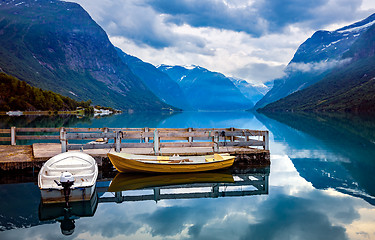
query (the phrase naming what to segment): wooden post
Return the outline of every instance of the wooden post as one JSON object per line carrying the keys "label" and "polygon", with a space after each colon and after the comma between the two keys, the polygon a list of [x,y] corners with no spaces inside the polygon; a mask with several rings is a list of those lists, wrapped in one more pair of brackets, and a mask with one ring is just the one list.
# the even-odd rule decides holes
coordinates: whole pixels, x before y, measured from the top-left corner
{"label": "wooden post", "polygon": [[[106,133],[108,133],[108,129],[109,128],[105,127],[103,132]],[[108,138],[104,138],[104,142],[108,143],[106,142],[108,142]]]}
{"label": "wooden post", "polygon": [[219,185],[218,184],[214,184],[216,185],[212,186],[212,197],[214,198],[218,198],[219,196]]}
{"label": "wooden post", "polygon": [[[234,136],[231,136],[230,139],[231,142],[234,142]],[[234,130],[233,126],[230,130],[231,131],[233,132]]]}
{"label": "wooden post", "polygon": [[[144,130],[145,133],[148,133],[149,132],[149,128],[147,127],[145,127]],[[145,137],[145,140],[144,138],[145,143],[148,143],[149,141],[149,137]]]}
{"label": "wooden post", "polygon": [[115,147],[115,151],[117,152],[121,152],[121,135],[119,131],[116,132]]}
{"label": "wooden post", "polygon": [[[193,142],[193,137],[189,137],[188,140],[189,142]],[[189,128],[188,131],[189,133],[192,132],[192,128]]]}
{"label": "wooden post", "polygon": [[214,147],[213,151],[215,152],[219,152],[219,134],[220,134],[217,130],[214,134],[214,139],[213,137],[214,141]]}
{"label": "wooden post", "polygon": [[122,192],[121,191],[119,192],[115,192],[115,199],[116,203],[122,203],[123,201]]}
{"label": "wooden post", "polygon": [[160,139],[159,138],[159,134],[157,129],[155,129],[154,132],[154,149],[155,155],[158,155],[159,153],[159,143]]}
{"label": "wooden post", "polygon": [[154,199],[156,202],[160,200],[160,187],[155,187],[154,190]]}
{"label": "wooden post", "polygon": [[269,150],[269,133],[270,132],[266,131],[265,130],[263,138],[264,144],[264,150]]}
{"label": "wooden post", "polygon": [[60,137],[61,147],[61,151],[62,153],[67,152],[67,145],[66,132],[64,128],[62,127],[60,130]]}
{"label": "wooden post", "polygon": [[11,145],[16,145],[16,127],[11,127]]}

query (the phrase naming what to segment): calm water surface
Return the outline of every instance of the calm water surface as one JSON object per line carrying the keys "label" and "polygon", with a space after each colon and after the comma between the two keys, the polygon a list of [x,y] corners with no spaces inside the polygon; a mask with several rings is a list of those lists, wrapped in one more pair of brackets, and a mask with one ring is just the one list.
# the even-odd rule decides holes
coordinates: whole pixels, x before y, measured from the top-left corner
{"label": "calm water surface", "polygon": [[[28,118],[24,117],[14,118],[4,117],[0,118],[0,128],[12,126],[45,127],[147,127],[229,127],[270,130],[271,168],[259,169],[241,175],[237,173],[232,175],[237,182],[244,176],[255,186],[240,185],[230,189],[230,183],[221,185],[219,189],[188,183],[192,186],[183,192],[176,188],[163,190],[165,194],[179,194],[180,199],[162,199],[155,197],[152,188],[141,190],[123,191],[122,195],[128,200],[121,203],[115,203],[116,194],[109,192],[103,192],[111,183],[112,174],[108,181],[98,182],[98,199],[94,199],[91,204],[72,206],[75,230],[70,236],[63,235],[61,230],[64,214],[61,209],[40,205],[40,194],[36,183],[36,176],[30,176],[29,180],[21,179],[22,183],[5,184],[7,177],[1,176],[0,195],[0,239],[375,239],[375,122],[373,117],[362,117],[346,115],[327,115],[283,114],[263,115],[243,112],[227,113],[212,112],[208,113],[193,113],[163,114],[158,113],[126,114],[96,119],[70,117],[50,119],[46,117]],[[157,183],[156,179],[142,181],[145,187]],[[155,199],[142,200],[134,196],[154,196]],[[245,196],[229,196],[231,191]],[[140,180],[141,176],[137,176],[130,181]],[[259,191],[258,186],[264,187]]]}

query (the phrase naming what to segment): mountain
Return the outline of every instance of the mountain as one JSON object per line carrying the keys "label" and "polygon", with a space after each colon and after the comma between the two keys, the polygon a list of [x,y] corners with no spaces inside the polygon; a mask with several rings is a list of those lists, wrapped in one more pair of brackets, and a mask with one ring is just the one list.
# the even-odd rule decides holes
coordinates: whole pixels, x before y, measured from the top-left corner
{"label": "mountain", "polygon": [[187,101],[186,97],[183,92],[180,88],[178,84],[174,81],[165,73],[156,68],[155,66],[149,63],[144,62],[138,58],[134,56],[129,55],[125,53],[120,49],[116,48],[121,59],[128,65],[132,72],[138,76],[154,94],[166,103],[175,107],[186,110],[192,109]]}
{"label": "mountain", "polygon": [[220,73],[208,71],[207,69],[197,66],[181,67],[183,66],[174,66],[162,65],[157,68],[165,73],[178,84],[186,96],[193,109],[200,110],[245,110],[253,107],[252,102],[243,95],[237,87],[233,84],[231,80]]}
{"label": "mountain", "polygon": [[139,78],[133,74],[129,68],[121,59],[102,28],[98,26],[81,6],[75,3],[53,0],[6,0],[0,2],[0,70],[32,85],[43,89],[53,91],[80,101],[91,99],[94,104],[113,107],[125,110],[159,110],[170,107],[155,96]]}
{"label": "mountain", "polygon": [[[319,82],[278,101],[270,104],[262,109],[264,111],[331,111],[354,112],[375,112],[375,25],[366,24],[369,26],[360,29],[366,29],[343,55],[342,59],[347,61],[344,65],[338,66],[333,69]],[[352,28],[342,30],[342,32],[353,32]]]}
{"label": "mountain", "polygon": [[233,82],[233,83],[241,92],[244,96],[254,103],[256,103],[262,98],[263,98],[270,88],[266,85],[255,85],[248,82],[242,79],[230,77],[229,79]]}
{"label": "mountain", "polygon": [[269,104],[300,90],[304,89],[318,82],[326,77],[335,69],[348,63],[351,60],[344,56],[357,40],[358,41],[364,33],[366,33],[375,21],[375,14],[374,14],[364,20],[334,31],[317,31],[298,48],[293,58],[285,69],[285,76],[279,79],[274,80],[274,87],[256,104],[255,108],[261,108]]}

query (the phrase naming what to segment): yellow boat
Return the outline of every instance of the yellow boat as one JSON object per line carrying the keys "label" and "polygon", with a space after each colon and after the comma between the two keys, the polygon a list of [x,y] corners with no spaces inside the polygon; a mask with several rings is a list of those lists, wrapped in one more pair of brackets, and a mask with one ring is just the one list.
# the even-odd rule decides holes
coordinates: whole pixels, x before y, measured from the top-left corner
{"label": "yellow boat", "polygon": [[181,173],[198,172],[209,171],[227,168],[233,165],[235,157],[225,154],[217,154],[205,156],[172,156],[174,157],[162,156],[136,155],[125,153],[109,153],[107,154],[114,167],[120,172],[135,172],[158,173]]}
{"label": "yellow boat", "polygon": [[153,175],[147,174],[133,173],[135,174],[130,173],[126,174],[122,173],[118,173],[112,181],[108,189],[109,192],[117,192],[122,191],[142,189],[152,187],[157,187],[175,185],[183,184],[206,183],[234,183],[234,178],[230,173],[220,172],[212,172],[204,173],[198,172],[200,173],[191,173],[169,174]]}

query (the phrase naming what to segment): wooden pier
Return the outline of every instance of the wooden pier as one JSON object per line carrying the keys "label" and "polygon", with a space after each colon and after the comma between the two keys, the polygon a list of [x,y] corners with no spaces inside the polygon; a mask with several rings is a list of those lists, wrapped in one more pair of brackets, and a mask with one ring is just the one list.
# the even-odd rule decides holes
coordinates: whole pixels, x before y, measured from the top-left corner
{"label": "wooden pier", "polygon": [[[265,165],[270,163],[269,152],[269,132],[255,130],[232,128],[17,128],[13,127],[9,129],[0,129],[0,142],[8,143],[8,145],[0,145],[0,170],[15,170],[29,168],[40,168],[43,163],[50,158],[62,152],[71,151],[82,151],[91,155],[97,160],[99,165],[108,163],[107,153],[111,151],[139,154],[162,155],[206,155],[214,153],[229,153],[237,156],[236,163],[243,166],[254,163]],[[27,145],[16,145],[26,141],[41,141],[45,143],[35,143]]]}

